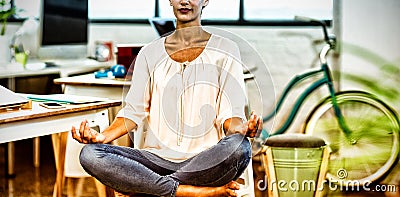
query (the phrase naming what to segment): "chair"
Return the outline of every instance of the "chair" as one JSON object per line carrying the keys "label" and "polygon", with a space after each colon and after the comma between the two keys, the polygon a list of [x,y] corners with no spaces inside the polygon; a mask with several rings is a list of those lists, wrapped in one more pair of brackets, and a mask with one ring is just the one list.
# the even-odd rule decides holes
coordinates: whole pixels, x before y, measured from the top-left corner
{"label": "chair", "polygon": [[[322,196],[322,190],[328,166],[329,154],[329,150],[322,139],[303,134],[283,134],[268,138],[265,145],[261,151],[267,180],[268,196],[280,197],[287,196],[300,196],[304,197],[309,196],[313,196],[318,197]],[[313,188],[304,188],[304,180],[308,183],[316,183]],[[296,190],[288,189],[288,184],[294,184],[294,188],[300,184],[300,186]],[[278,188],[278,183],[283,181],[287,186],[284,188]]]}
{"label": "chair", "polygon": [[[66,146],[65,160],[64,173],[64,178],[84,178],[91,177],[88,173],[87,174],[80,164],[79,159],[79,155],[80,151],[84,145],[78,142],[72,138],[73,137],[69,133]],[[108,110],[99,111],[95,116],[91,117],[87,117],[89,124],[92,128],[99,131],[104,130],[108,126],[109,122],[109,116]],[[95,179],[95,183],[99,197],[106,197],[106,187]],[[80,196],[74,194],[74,185],[72,179],[67,179],[67,196]],[[54,153],[58,152],[58,134],[53,134],[52,138]],[[79,179],[77,183],[77,187],[82,187],[82,184],[84,184],[81,179]],[[54,155],[57,167],[58,156],[57,154]],[[79,128],[79,125],[75,125],[76,128]]]}
{"label": "chair", "polygon": [[237,193],[239,197],[253,197],[255,196],[254,187],[253,167],[252,163],[252,159],[250,159],[250,164],[249,162],[248,166],[239,179],[243,179],[245,183],[241,184],[240,185],[240,190],[237,191],[236,193]]}

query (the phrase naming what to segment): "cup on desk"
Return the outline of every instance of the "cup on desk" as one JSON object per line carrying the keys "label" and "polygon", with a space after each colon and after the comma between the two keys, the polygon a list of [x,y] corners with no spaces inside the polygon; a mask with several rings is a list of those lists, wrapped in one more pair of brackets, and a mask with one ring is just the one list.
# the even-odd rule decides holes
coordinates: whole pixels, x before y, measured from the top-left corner
{"label": "cup on desk", "polygon": [[28,56],[28,54],[24,52],[19,52],[15,54],[15,61],[18,63],[22,64],[24,67],[24,69],[27,62]]}

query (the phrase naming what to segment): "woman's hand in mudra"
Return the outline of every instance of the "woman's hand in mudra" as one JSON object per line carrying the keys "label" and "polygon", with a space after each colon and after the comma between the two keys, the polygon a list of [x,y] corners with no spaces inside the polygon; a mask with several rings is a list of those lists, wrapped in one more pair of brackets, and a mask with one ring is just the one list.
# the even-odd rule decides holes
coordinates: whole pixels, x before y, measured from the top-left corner
{"label": "woman's hand in mudra", "polygon": [[90,143],[103,143],[105,139],[105,137],[104,135],[89,127],[87,120],[85,120],[81,122],[78,135],[76,128],[73,126],[71,130],[72,136],[74,139],[81,143],[89,144]]}
{"label": "woman's hand in mudra", "polygon": [[243,125],[243,129],[245,132],[245,136],[250,137],[255,137],[258,132],[261,131],[263,122],[262,117],[255,114],[253,110],[250,115],[250,117],[248,121]]}
{"label": "woman's hand in mudra", "polygon": [[224,123],[224,129],[225,133],[227,136],[232,134],[239,133],[248,137],[255,137],[257,133],[261,132],[263,122],[262,117],[257,115],[256,115],[253,110],[250,115],[249,119],[247,122],[243,122],[241,118],[234,117],[226,120]]}

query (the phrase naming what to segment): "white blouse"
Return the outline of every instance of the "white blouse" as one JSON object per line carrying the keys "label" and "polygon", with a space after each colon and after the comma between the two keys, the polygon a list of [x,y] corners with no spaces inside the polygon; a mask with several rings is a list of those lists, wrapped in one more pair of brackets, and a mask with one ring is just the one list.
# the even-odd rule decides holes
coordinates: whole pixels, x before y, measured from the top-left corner
{"label": "white blouse", "polygon": [[140,147],[171,161],[183,161],[214,145],[224,136],[223,127],[223,122],[232,117],[238,117],[245,120],[244,109],[246,101],[246,96],[243,77],[243,70],[241,62],[239,49],[235,43],[228,39],[212,34],[205,48],[197,58],[190,62],[179,63],[173,60],[168,54],[165,48],[165,37],[158,39],[142,48],[137,57],[135,63],[131,86],[124,101],[124,106],[116,117],[125,117],[140,125],[145,121],[148,125],[144,133],[144,144]]}

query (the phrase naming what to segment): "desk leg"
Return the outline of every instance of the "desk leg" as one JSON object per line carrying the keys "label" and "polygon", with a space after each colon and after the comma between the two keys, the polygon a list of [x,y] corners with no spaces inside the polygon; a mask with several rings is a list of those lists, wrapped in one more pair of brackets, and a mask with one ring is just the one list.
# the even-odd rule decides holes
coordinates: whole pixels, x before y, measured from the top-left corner
{"label": "desk leg", "polygon": [[[15,177],[15,144],[14,142],[8,142],[7,145],[7,167],[6,172],[7,170],[6,176],[11,178],[14,177]],[[33,143],[33,163],[34,167],[39,167],[40,165],[40,139],[39,137],[35,137]]]}
{"label": "desk leg", "polygon": [[33,138],[33,164],[35,168],[40,167],[40,137],[37,137]]}
{"label": "desk leg", "polygon": [[64,132],[59,134],[58,150],[57,151],[58,155],[56,165],[57,169],[56,180],[53,193],[53,197],[61,197],[62,195],[64,180],[64,169],[65,161],[66,145],[67,139],[69,132]]}
{"label": "desk leg", "polygon": [[7,154],[6,152],[7,158],[7,164],[6,168],[7,172],[6,176],[11,178],[15,176],[15,146],[14,142],[8,142],[7,145]]}
{"label": "desk leg", "polygon": [[[14,177],[15,175],[15,146],[14,142],[8,142],[7,145],[7,174],[5,174],[9,177]],[[10,91],[15,91],[15,79],[14,77],[10,77],[9,79],[8,77],[7,83],[8,89],[12,90]]]}

